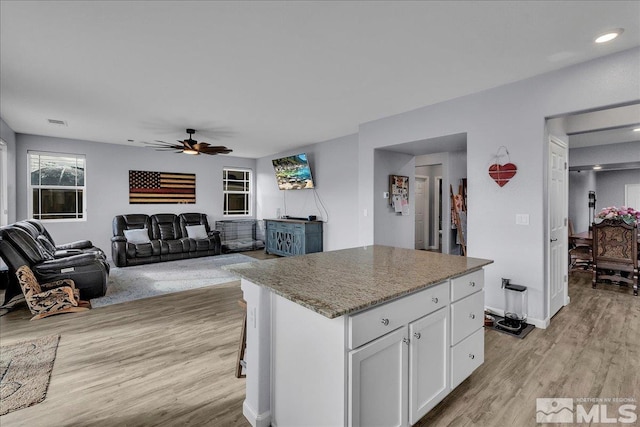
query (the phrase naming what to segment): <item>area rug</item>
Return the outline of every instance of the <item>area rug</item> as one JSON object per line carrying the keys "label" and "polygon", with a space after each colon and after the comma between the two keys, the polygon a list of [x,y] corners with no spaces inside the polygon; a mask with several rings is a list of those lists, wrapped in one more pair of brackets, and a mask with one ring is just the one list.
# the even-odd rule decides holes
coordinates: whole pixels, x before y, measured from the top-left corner
{"label": "area rug", "polygon": [[219,268],[226,265],[256,261],[257,259],[240,254],[228,254],[216,256],[188,259],[125,267],[111,267],[105,296],[90,300],[93,308],[161,295],[230,282],[239,278],[232,273]]}
{"label": "area rug", "polygon": [[9,412],[28,407],[41,402],[45,399],[60,337],[59,335],[51,335],[28,341],[0,347],[0,416]]}

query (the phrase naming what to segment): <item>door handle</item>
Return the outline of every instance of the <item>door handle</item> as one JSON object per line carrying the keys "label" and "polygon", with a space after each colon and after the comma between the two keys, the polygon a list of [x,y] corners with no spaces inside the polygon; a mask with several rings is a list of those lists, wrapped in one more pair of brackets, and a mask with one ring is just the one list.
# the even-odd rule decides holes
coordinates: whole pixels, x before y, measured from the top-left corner
{"label": "door handle", "polygon": [[553,238],[555,239],[550,239],[550,242],[554,242],[558,240],[557,238]]}

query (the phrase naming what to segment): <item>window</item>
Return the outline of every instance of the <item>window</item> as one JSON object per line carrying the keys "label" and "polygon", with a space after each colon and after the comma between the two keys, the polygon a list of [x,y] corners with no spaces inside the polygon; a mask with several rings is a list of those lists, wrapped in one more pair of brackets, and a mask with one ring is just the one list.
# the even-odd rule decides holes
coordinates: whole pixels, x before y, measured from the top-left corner
{"label": "window", "polygon": [[223,189],[224,201],[223,214],[229,216],[251,216],[251,202],[252,198],[251,185],[251,170],[231,169],[223,168]]}
{"label": "window", "polygon": [[29,151],[28,155],[29,181],[29,208],[32,218],[42,220],[67,220],[71,219],[84,220],[85,216],[86,197],[85,176],[85,155],[33,152]]}

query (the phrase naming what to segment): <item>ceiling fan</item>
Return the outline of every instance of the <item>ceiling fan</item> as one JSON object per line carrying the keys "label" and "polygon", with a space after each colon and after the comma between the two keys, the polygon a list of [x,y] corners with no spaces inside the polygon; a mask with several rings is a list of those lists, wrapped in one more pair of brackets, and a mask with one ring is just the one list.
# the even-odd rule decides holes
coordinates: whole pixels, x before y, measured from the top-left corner
{"label": "ceiling fan", "polygon": [[213,146],[205,142],[199,142],[192,138],[196,131],[193,129],[185,129],[189,136],[188,139],[176,141],[180,144],[175,144],[163,141],[156,140],[154,143],[145,143],[149,146],[159,151],[172,151],[176,153],[181,153],[194,155],[205,154],[211,155],[222,154],[227,154],[234,151],[224,146]]}

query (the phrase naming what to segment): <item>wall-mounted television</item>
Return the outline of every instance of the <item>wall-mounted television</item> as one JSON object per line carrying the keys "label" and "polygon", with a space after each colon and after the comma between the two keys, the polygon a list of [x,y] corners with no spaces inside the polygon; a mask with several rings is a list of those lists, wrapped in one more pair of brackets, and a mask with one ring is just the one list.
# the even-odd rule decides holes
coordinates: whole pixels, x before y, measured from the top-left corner
{"label": "wall-mounted television", "polygon": [[280,190],[314,189],[314,184],[306,153],[303,153],[295,155],[272,160],[275,172],[277,183]]}

